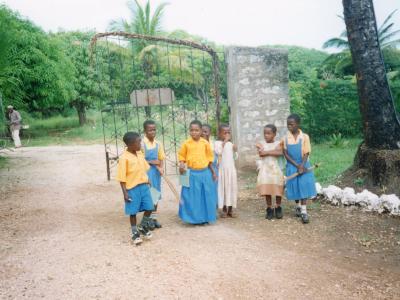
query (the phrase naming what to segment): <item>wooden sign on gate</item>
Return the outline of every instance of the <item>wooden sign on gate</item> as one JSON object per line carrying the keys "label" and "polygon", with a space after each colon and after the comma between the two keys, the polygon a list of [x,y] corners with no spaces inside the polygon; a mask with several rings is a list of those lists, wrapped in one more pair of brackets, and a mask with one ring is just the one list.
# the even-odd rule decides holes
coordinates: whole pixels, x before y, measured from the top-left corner
{"label": "wooden sign on gate", "polygon": [[170,105],[175,100],[174,91],[169,88],[159,88],[157,89],[148,89],[134,90],[130,95],[130,100],[133,106],[143,107],[143,106],[166,105]]}

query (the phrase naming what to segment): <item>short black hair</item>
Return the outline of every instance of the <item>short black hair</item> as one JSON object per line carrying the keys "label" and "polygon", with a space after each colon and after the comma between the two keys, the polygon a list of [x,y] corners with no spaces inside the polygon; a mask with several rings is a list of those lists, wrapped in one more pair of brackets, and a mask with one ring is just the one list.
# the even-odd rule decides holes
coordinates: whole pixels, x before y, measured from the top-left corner
{"label": "short black hair", "polygon": [[204,127],[208,128],[211,132],[212,127],[208,124],[202,124],[203,129]]}
{"label": "short black hair", "polygon": [[146,120],[143,124],[143,129],[146,130],[147,126],[152,125],[156,125],[155,121],[151,120]]}
{"label": "short black hair", "polygon": [[229,128],[230,126],[227,124],[220,124],[218,128],[218,132],[219,132],[223,129],[225,128]]}
{"label": "short black hair", "polygon": [[278,133],[277,132],[277,127],[273,124],[268,124],[264,126],[264,129],[267,128],[271,129],[274,134]]}
{"label": "short black hair", "polygon": [[292,119],[298,124],[302,123],[301,122],[301,119],[299,115],[297,114],[290,114],[287,118],[287,120]]}
{"label": "short black hair", "polygon": [[201,129],[203,125],[202,124],[199,120],[193,120],[192,122],[191,120],[190,126],[194,125],[198,125]]}
{"label": "short black hair", "polygon": [[139,138],[140,138],[140,135],[138,133],[134,132],[128,132],[124,134],[123,139],[124,143],[128,146],[130,144],[134,142]]}

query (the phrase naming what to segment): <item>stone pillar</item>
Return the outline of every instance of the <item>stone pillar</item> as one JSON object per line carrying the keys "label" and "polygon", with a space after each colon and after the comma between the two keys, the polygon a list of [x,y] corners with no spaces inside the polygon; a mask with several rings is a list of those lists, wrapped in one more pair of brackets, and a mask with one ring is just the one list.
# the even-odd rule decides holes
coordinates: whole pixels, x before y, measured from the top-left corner
{"label": "stone pillar", "polygon": [[226,50],[228,81],[228,97],[230,108],[230,119],[234,141],[238,146],[239,155],[238,168],[255,168],[255,160],[257,159],[255,143],[264,139],[263,134],[263,128],[266,124],[273,123],[278,129],[278,134],[276,138],[279,139],[286,133],[286,119],[290,111],[288,77],[288,50],[268,48],[228,47]]}

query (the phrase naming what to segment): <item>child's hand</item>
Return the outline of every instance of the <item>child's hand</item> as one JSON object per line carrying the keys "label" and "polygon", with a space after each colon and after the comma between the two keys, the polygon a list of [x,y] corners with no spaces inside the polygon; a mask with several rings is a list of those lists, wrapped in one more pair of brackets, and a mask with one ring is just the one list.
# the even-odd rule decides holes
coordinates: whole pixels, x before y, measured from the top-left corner
{"label": "child's hand", "polygon": [[131,202],[132,202],[132,200],[129,196],[128,194],[124,194],[124,201],[128,203]]}
{"label": "child's hand", "polygon": [[257,151],[261,151],[263,147],[260,143],[256,143],[256,145],[255,145],[257,149]]}
{"label": "child's hand", "polygon": [[151,164],[156,166],[160,166],[161,162],[160,160],[154,160],[150,162],[152,163]]}
{"label": "child's hand", "polygon": [[212,177],[213,175],[213,180],[216,181],[218,180],[218,178],[215,172],[214,174],[213,172]]}
{"label": "child's hand", "polygon": [[301,174],[305,173],[306,171],[306,170],[303,165],[299,165],[298,168],[298,173]]}
{"label": "child's hand", "polygon": [[184,163],[180,163],[179,166],[179,171],[182,176],[186,171],[186,167]]}

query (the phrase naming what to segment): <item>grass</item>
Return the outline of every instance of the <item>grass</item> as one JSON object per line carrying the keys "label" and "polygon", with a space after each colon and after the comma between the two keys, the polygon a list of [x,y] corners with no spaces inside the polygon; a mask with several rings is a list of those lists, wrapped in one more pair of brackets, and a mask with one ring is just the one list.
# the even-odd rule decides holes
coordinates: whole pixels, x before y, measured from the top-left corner
{"label": "grass", "polygon": [[0,169],[5,167],[7,164],[7,158],[6,158],[2,156],[0,156]]}
{"label": "grass", "polygon": [[331,143],[328,142],[314,145],[311,155],[311,161],[314,163],[321,163],[320,168],[316,169],[315,173],[317,181],[323,185],[333,183],[338,176],[352,165],[357,148],[361,141],[360,139],[349,139],[346,146],[340,147],[331,147]]}

